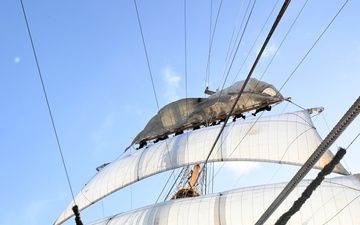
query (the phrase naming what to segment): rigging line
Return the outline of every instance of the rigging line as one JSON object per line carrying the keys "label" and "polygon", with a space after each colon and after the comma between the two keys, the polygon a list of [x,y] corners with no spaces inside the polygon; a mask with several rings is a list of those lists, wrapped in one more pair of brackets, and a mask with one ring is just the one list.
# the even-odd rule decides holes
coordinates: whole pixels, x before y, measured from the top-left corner
{"label": "rigging line", "polygon": [[323,224],[327,224],[332,220],[339,214],[344,210],[351,204],[360,197],[360,195],[359,195],[356,197],[351,201],[347,204],[339,211],[332,217],[327,221]]}
{"label": "rigging line", "polygon": [[132,191],[132,185],[130,185],[129,189],[130,187],[130,210],[134,209],[133,208],[132,203],[133,203],[133,199],[132,196],[133,198]]}
{"label": "rigging line", "polygon": [[[213,163],[212,166],[212,170],[211,173],[212,171],[212,175],[214,178],[215,164],[215,163]],[[214,181],[212,181],[212,186],[211,193],[214,193]]]}
{"label": "rigging line", "polygon": [[209,43],[209,47],[207,63],[206,70],[206,85],[209,85],[210,73],[210,66],[211,52],[213,44],[214,37],[217,26],[220,13],[223,1],[224,0],[221,0],[220,3],[217,14],[214,26],[214,28],[211,32],[212,18],[212,0],[211,2],[210,19],[210,26]]}
{"label": "rigging line", "polygon": [[136,2],[136,0],[134,0],[134,3],[136,11],[138,23],[141,34],[142,41],[145,54],[148,68],[149,73],[152,85],[153,91],[155,98],[157,106],[157,109],[160,110],[159,104],[158,102],[158,98],[156,92],[154,81],[153,79],[152,72],[148,55],[146,46],[143,32],[140,18],[137,5]]}
{"label": "rigging line", "polygon": [[[259,79],[258,83],[257,82],[256,87],[262,79],[270,65],[286,38],[290,32],[290,31],[294,25],[298,18],[305,6],[307,2],[307,0],[303,5],[301,9],[291,26],[286,34],[283,39],[270,61],[265,69],[263,73]],[[244,61],[239,70],[238,73],[239,74],[241,69],[245,63],[246,60],[250,54],[251,51],[255,45],[255,44],[264,28],[275,8],[279,1],[277,1],[270,13],[263,26],[257,37],[252,46]],[[293,104],[304,110],[306,110],[306,109],[294,103]],[[291,103],[290,99],[285,99],[283,100],[287,100]],[[237,75],[236,76],[233,82],[235,82]],[[277,94],[280,92],[279,90]]]}
{"label": "rigging line", "polygon": [[[324,113],[321,114],[321,115],[323,119],[323,121],[324,121],[327,128],[327,132],[330,132],[331,130],[324,115]],[[348,169],[349,169],[348,164],[347,166],[346,160],[343,160],[343,165],[345,162],[345,164],[347,168]],[[336,148],[338,148],[338,145],[335,141],[334,145],[335,143]]]}
{"label": "rigging line", "polygon": [[346,148],[346,150],[351,146],[360,135],[360,131],[357,135]]}
{"label": "rigging line", "polygon": [[[290,0],[285,0],[284,4],[279,12],[277,17],[272,26],[258,54],[252,67],[249,72],[247,77],[237,97],[224,122],[212,146],[206,159],[204,163],[204,165],[206,165],[224,129],[233,111],[245,88],[246,84],[247,84],[261,57],[271,37],[280,21],[286,10],[290,2]],[[201,174],[202,170],[198,173]]]}
{"label": "rigging line", "polygon": [[[259,117],[257,117],[256,121],[254,123],[250,128],[243,138],[243,139],[241,139],[237,146],[239,146],[242,142],[245,137],[246,137],[246,136],[251,130],[262,116],[264,112],[262,112]],[[213,175],[216,176],[220,170],[221,170],[224,165],[224,164],[217,170],[216,174]],[[250,99],[252,95],[252,93],[251,93],[247,100],[245,104],[245,106]],[[229,157],[236,151],[234,150],[238,147],[235,147],[235,148],[231,153]],[[235,185],[237,184],[242,175],[241,174],[238,180]],[[260,81],[260,80],[259,80],[255,86],[256,88]],[[212,179],[208,184],[214,180],[214,177],[212,177]],[[232,126],[228,129],[230,130],[234,127]],[[227,138],[227,134],[224,138],[225,139]],[[222,149],[218,149],[219,152]],[[281,163],[281,160],[280,161]]]}
{"label": "rigging line", "polygon": [[[134,4],[136,12],[138,23],[141,35],[143,46],[146,58],[148,69],[151,80],[153,91],[155,97],[157,108],[161,118],[162,118],[162,114],[160,111],[160,109],[158,99],[156,92],[156,90],[152,74],[152,72],[149,59],[145,42],[145,40],[142,27],[138,9],[137,5],[136,0],[134,0]],[[170,158],[171,158],[170,153],[168,152],[170,152],[167,139],[165,141],[167,150],[167,154],[168,153]]]}
{"label": "rigging line", "polygon": [[104,218],[105,216],[104,207],[103,200],[104,199],[101,200],[102,206],[102,212]]}
{"label": "rigging line", "polygon": [[[234,54],[227,73],[224,72],[221,83],[223,83],[220,92],[219,96],[221,96],[226,82],[231,69],[235,59],[240,45],[244,34],[245,32],[250,19],[256,2],[256,0],[255,0],[249,13],[249,15],[246,23],[242,34],[237,46],[236,50]],[[245,81],[244,84],[245,87],[248,81]],[[250,1],[247,9],[248,10],[250,5]],[[217,101],[218,103],[220,99],[218,99]],[[240,99],[236,99],[238,100],[234,103],[236,104],[236,102]],[[226,67],[224,69],[225,71],[227,66],[225,66]],[[225,80],[224,77],[224,75],[225,76]],[[230,46],[229,47],[230,49]],[[226,77],[225,75],[226,74]]]}
{"label": "rigging line", "polygon": [[[210,25],[209,32],[210,30],[209,37],[209,46],[208,59],[207,63],[206,78],[204,78],[208,80],[205,80],[205,88],[208,88],[209,84],[209,78],[208,74],[210,73],[210,63],[211,53],[212,45],[218,20],[220,13],[222,4],[222,0],[221,1],[219,7],[213,32],[211,32],[211,27],[212,9],[212,0],[211,2],[210,19]],[[220,94],[221,96],[222,91],[221,89]],[[213,117],[214,113],[214,111],[212,115],[211,117]],[[219,100],[218,98],[217,103]]]}
{"label": "rigging line", "polygon": [[39,76],[42,86],[43,93],[45,98],[48,110],[49,115],[51,120],[53,129],[57,143],[58,148],[60,153],[63,166],[66,176],[70,191],[71,192],[74,204],[76,205],[76,204],[73,191],[70,180],[65,161],[62,151],[60,143],[55,124],[51,109],[46,90],[42,75],[40,68],[39,62],[37,57],[34,43],[32,37],[29,24],[27,18],[24,5],[22,0],[20,0],[24,17],[26,24],[28,33],[32,48],[33,54],[35,59],[38,72]]}
{"label": "rigging line", "polygon": [[237,188],[236,187],[236,186],[247,170],[249,165],[249,163],[252,163],[250,162],[249,161],[246,165],[245,163],[245,166],[242,170],[240,175],[239,175],[237,180],[233,186],[232,190],[233,189]]}
{"label": "rigging line", "polygon": [[[360,131],[357,135],[346,148],[347,151],[348,149],[356,140],[360,135]],[[351,174],[350,168],[347,164],[345,160],[344,162],[345,164],[348,169],[348,172],[349,170]]]}
{"label": "rigging line", "polygon": [[[185,104],[186,118],[188,118],[188,90],[187,83],[188,85],[187,76],[187,70],[188,72],[187,63],[187,19],[186,4],[186,0],[184,0],[184,64],[185,82]],[[186,134],[186,139],[188,140],[189,135],[187,131]],[[186,141],[186,148],[188,148],[188,141]]]}
{"label": "rigging line", "polygon": [[[252,13],[252,9],[251,10],[251,12],[249,12],[248,18],[243,30],[242,33],[241,32],[241,27],[242,27],[246,17],[248,11],[250,6],[251,1],[249,1],[240,26],[235,39],[234,42],[233,46],[231,46],[232,44],[232,38],[231,40],[227,51],[226,60],[224,60],[228,63],[225,65],[223,77],[222,76],[221,82],[223,82],[225,75],[226,67],[227,69],[230,59],[231,55],[235,54],[233,53],[236,45],[236,43],[239,38],[240,32],[241,34],[241,35],[240,38],[238,45],[240,45],[241,42],[247,27],[248,22]],[[255,2],[254,2],[252,8],[254,7]],[[230,53],[230,49],[232,47],[231,51]],[[235,29],[234,27],[234,31],[235,33]]]}
{"label": "rigging line", "polygon": [[[188,97],[187,99],[188,93],[188,88],[187,86],[188,82],[187,71],[188,71],[187,64],[187,21],[186,0],[184,0],[184,6],[183,4],[184,10],[184,56],[184,64],[185,84],[185,110],[186,114],[188,113]],[[165,189],[171,177],[172,176],[173,176],[175,169],[174,169],[170,175],[161,192],[156,201],[156,203],[157,203]],[[165,198],[165,200],[167,199],[169,195],[176,183],[182,172],[182,170],[174,181],[168,193]],[[189,134],[186,131],[186,138],[188,139]],[[188,147],[188,142],[186,142],[186,147]],[[167,145],[169,157],[170,156],[168,147]],[[187,115],[184,116],[188,117],[188,115]]]}
{"label": "rigging line", "polygon": [[[279,171],[282,166],[281,161],[282,163],[282,159],[286,156],[285,155],[288,150],[288,149],[290,146],[295,140],[288,146],[288,147],[283,154],[283,155],[279,162],[279,166],[277,170],[275,171],[273,175],[269,180],[267,183],[270,183],[271,181]],[[248,132],[245,135],[246,137],[253,127],[261,117],[262,116],[264,112],[262,112],[258,118],[250,128]],[[311,127],[297,137],[298,138],[305,133],[311,129],[315,129],[315,127],[310,124],[307,124]],[[237,184],[240,179],[242,175],[241,175],[235,185]],[[242,139],[237,146],[239,146],[241,143],[243,139]],[[229,155],[233,154],[233,153],[235,150],[234,151]],[[305,120],[304,122],[306,122]],[[246,166],[247,168],[247,165]]]}
{"label": "rigging line", "polygon": [[[322,114],[321,112],[321,115],[325,124],[327,128],[327,132],[330,132],[330,128],[326,119],[323,112]],[[350,168],[348,164],[347,163],[346,159],[343,159],[342,165],[345,166],[347,171],[350,171]],[[337,142],[334,142],[334,144],[336,147],[337,148],[339,147]],[[345,149],[347,150],[350,146],[351,144]],[[320,116],[320,113],[319,114]]]}
{"label": "rigging line", "polygon": [[[242,34],[240,39],[237,45],[236,49],[229,66],[228,71],[223,75],[225,75],[225,79],[223,83],[222,90],[224,86],[230,73],[231,69],[236,57],[238,51],[241,43],[242,43],[242,39],[246,30],[247,26],[249,22],[255,5],[256,1],[257,0],[255,0],[253,4],[247,20]],[[256,65],[257,63],[255,59]],[[250,78],[249,76],[247,79],[248,81],[248,78]],[[245,82],[247,83],[247,81]],[[245,83],[244,85],[246,85]],[[260,55],[260,52],[259,53]],[[254,68],[254,65],[253,66]]]}
{"label": "rigging line", "polygon": [[[292,99],[284,99],[287,101],[300,108],[304,110],[307,110],[305,108],[297,104],[292,101],[290,100]],[[285,85],[284,83],[283,87]],[[279,90],[278,92],[280,92]]]}
{"label": "rigging line", "polygon": [[322,116],[322,117],[328,130],[328,132],[330,132],[330,128],[328,124],[326,119],[325,118],[323,113]]}
{"label": "rigging line", "polygon": [[[231,156],[242,142],[243,142],[244,138],[250,133],[253,128],[258,122],[259,120],[262,116],[264,112],[261,112],[260,115],[259,115],[251,126],[240,141],[239,142],[232,152],[230,153],[229,157],[231,157]],[[221,163],[223,164],[217,170],[214,174],[212,178],[208,183],[209,184],[214,181],[215,178],[222,168],[224,167],[225,163]],[[235,186],[241,178],[244,172],[243,170],[243,172],[239,177],[237,182],[235,183],[234,188]],[[228,134],[222,139],[226,139],[228,137],[229,133]],[[232,126],[228,129],[230,130],[234,127]],[[222,150],[219,147],[218,151]],[[223,143],[222,141],[221,145]],[[246,167],[248,166],[247,164]],[[234,126],[234,123],[233,124]],[[280,161],[281,163],[281,160]]]}
{"label": "rigging line", "polygon": [[[359,192],[359,189],[354,187],[336,182],[335,182],[328,180],[324,179],[322,183],[323,183],[324,186],[326,182],[327,186],[328,185],[336,187],[341,187],[344,189],[349,189],[354,191]],[[335,193],[334,193],[332,198],[327,200],[328,201],[323,202],[323,205],[331,204],[332,201],[336,198],[344,193],[344,191],[339,192]],[[319,208],[314,211],[312,211],[312,213],[311,217],[314,217],[314,215],[319,213],[321,210],[321,208]],[[337,215],[345,208],[350,205],[353,200],[351,202],[347,204],[339,211],[334,215]],[[325,223],[325,224],[334,218],[332,216],[332,218]],[[359,197],[359,195],[355,198],[355,199]]]}
{"label": "rigging line", "polygon": [[[231,54],[230,53],[231,46],[233,41],[235,46],[235,44],[237,39],[238,39],[241,29],[242,26],[246,16],[248,10],[250,5],[251,1],[249,1],[247,9],[246,9],[242,20],[240,26],[238,26],[241,14],[241,12],[243,8],[245,1],[246,0],[243,0],[240,7],[238,11],[238,15],[234,27],[230,40],[225,59],[226,62]],[[235,39],[234,41],[234,36],[236,32],[236,28],[239,27],[239,31],[238,31]],[[231,52],[232,54],[232,51]]]}
{"label": "rigging line", "polygon": [[[231,156],[235,151],[238,147],[243,141],[248,134],[250,133],[253,128],[257,123],[258,121],[262,116],[264,112],[261,112],[260,116],[256,117],[256,120],[255,121],[251,126],[246,133],[239,142],[238,144],[230,154],[229,157],[231,157]],[[211,181],[212,183],[214,179],[223,167],[224,167],[225,163],[222,163],[222,164],[218,170],[214,173],[213,178],[209,183],[209,185]],[[234,186],[236,185],[241,178],[244,172],[243,170],[243,173],[239,176],[238,180],[235,184]],[[224,139],[225,139],[228,137],[226,136]],[[232,129],[232,128],[233,127],[229,128]]]}
{"label": "rigging line", "polygon": [[[231,62],[227,74],[224,70],[224,73],[222,79],[223,81],[222,81],[219,83],[223,83],[220,91],[219,96],[221,96],[226,82],[232,66],[236,56],[238,50],[244,33],[246,29],[255,5],[256,1],[254,1],[253,5],[249,14],[248,19],[245,26],[243,33],[240,40],[239,41],[236,50],[234,54]],[[250,77],[249,77],[244,81],[243,88],[244,89]],[[237,99],[234,104],[234,108],[236,104],[239,99]],[[218,103],[220,99],[218,99],[217,101]],[[225,66],[226,67],[224,69],[225,71],[227,66]],[[225,76],[225,80],[224,81],[224,76]],[[229,116],[230,118],[230,114],[231,114],[230,112]],[[239,96],[238,96],[239,98],[241,97]],[[225,125],[227,124],[225,123],[224,123]],[[250,1],[249,4],[250,6]],[[226,121],[227,122],[228,118]],[[226,74],[226,76],[224,75]],[[221,130],[220,132],[222,132]]]}
{"label": "rigging line", "polygon": [[[188,92],[187,94],[188,89],[187,84],[188,83],[187,78],[187,70],[188,72],[187,63],[187,17],[186,4],[186,0],[184,0],[184,60],[185,78],[185,88],[186,106],[186,112],[188,112],[187,107],[187,100]],[[186,116],[188,116],[187,114]]]}
{"label": "rigging line", "polygon": [[167,185],[170,180],[171,177],[175,170],[172,170],[172,172],[166,182],[164,186],[157,199],[155,203],[159,203],[158,202],[165,189]]}
{"label": "rigging line", "polygon": [[206,68],[205,81],[205,88],[209,87],[210,75],[210,62],[209,64],[210,58],[211,47],[212,25],[212,16],[213,4],[213,0],[211,0],[210,2],[210,6],[209,23],[209,47],[208,56],[208,60]]}
{"label": "rigging line", "polygon": [[[298,19],[308,1],[309,0],[305,1],[303,5],[295,19],[285,35],[276,51],[275,52],[272,57],[264,71],[263,74],[262,74],[260,79],[264,76],[274,59],[282,45],[292,29],[294,25]],[[280,92],[280,91],[281,90],[277,91]]]}
{"label": "rigging line", "polygon": [[183,167],[179,173],[175,181],[169,190],[168,194],[165,196],[164,201],[166,201],[166,200],[169,196],[173,189],[176,183],[180,177],[184,172],[185,171],[186,171],[185,167]]}
{"label": "rigging line", "polygon": [[[238,74],[239,75],[241,70],[245,64],[246,60],[247,60],[251,53],[253,48],[254,48],[256,43],[260,36],[267,23],[270,18],[270,17],[275,9],[277,4],[278,4],[279,0],[275,3],[275,4],[270,13],[261,29],[258,34],[256,38],[253,43],[253,44],[248,52],[248,53],[243,61],[243,62],[238,71],[237,74],[234,79],[233,82],[234,83],[237,78]],[[261,79],[264,76],[261,76],[260,81]],[[277,53],[273,54],[276,55],[276,54]]]}
{"label": "rigging line", "polygon": [[329,23],[327,26],[314,43],[310,48],[308,51],[300,61],[298,64],[286,80],[279,90],[279,92],[280,92],[287,82],[288,82],[295,72],[303,62],[305,59],[309,54],[328,29],[330,26],[340,13],[348,2],[348,0],[342,5],[342,6],[333,18]]}

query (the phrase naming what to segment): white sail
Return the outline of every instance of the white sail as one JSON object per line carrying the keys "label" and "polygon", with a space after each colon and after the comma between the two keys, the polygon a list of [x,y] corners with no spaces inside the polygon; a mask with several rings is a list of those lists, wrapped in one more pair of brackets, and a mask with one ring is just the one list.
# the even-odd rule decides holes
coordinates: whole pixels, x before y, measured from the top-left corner
{"label": "white sail", "polygon": [[[156,224],[160,225],[205,224],[209,225],[224,224],[230,225],[233,224],[255,224],[262,214],[281,191],[287,183],[264,185],[253,187],[242,188],[218,194],[168,201],[117,215],[94,222],[87,225],[149,225]],[[360,214],[358,210],[360,207],[360,183],[357,176],[353,175],[327,179],[322,183],[296,214],[291,217],[287,224],[303,224],[312,225],[325,224],[329,225],[348,224],[360,224]],[[278,218],[291,207],[293,203],[301,194],[311,181],[305,180],[302,181],[268,220],[265,224],[275,224]]]}
{"label": "white sail", "polygon": [[[313,152],[320,143],[321,139],[313,125],[307,110],[298,112],[237,121],[227,125],[209,160],[210,162],[227,161],[239,161],[243,160],[272,162],[285,164],[302,165]],[[161,172],[185,166],[204,162],[207,158],[213,142],[218,134],[220,129],[219,125],[200,129],[177,136],[144,148],[131,155],[124,158],[120,158],[105,167],[97,173],[75,198],[75,201],[81,210],[108,195],[130,184],[147,177]],[[316,165],[316,168],[322,168],[332,159],[333,155],[330,151],[327,151]],[[67,208],[54,224],[59,224],[72,216],[72,203]],[[340,164],[333,171],[343,174],[349,174]]]}

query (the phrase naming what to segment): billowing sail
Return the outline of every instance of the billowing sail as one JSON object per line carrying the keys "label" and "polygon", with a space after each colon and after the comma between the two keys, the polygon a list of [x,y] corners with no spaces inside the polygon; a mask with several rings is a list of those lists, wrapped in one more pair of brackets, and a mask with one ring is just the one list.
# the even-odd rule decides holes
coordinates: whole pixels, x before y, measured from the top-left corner
{"label": "billowing sail", "polygon": [[[302,165],[322,141],[314,126],[307,111],[299,111],[299,112],[242,120],[227,124],[209,160],[210,162],[227,161],[261,161],[287,164]],[[221,126],[216,125],[189,132],[185,134],[176,136],[149,146],[138,151],[124,158],[120,158],[105,167],[97,173],[75,198],[75,201],[81,210],[104,197],[132,183],[161,172],[184,166],[203,163],[206,159],[215,138],[218,134]],[[315,167],[322,168],[332,159],[333,154],[328,150],[318,162]],[[54,224],[59,224],[72,216],[71,203]],[[333,171],[342,174],[349,174],[340,164]]]}
{"label": "billowing sail", "polygon": [[[162,108],[148,123],[145,127],[134,139],[131,145],[140,143],[143,141],[150,140],[171,133],[202,124],[207,124],[228,114],[234,103],[245,81],[240,81],[227,88],[212,95],[208,98],[188,98],[179,100],[171,103]],[[267,106],[282,101],[283,97],[273,85],[251,78],[247,84],[241,96],[234,109],[234,113],[240,114],[242,112]]]}
{"label": "billowing sail", "polygon": [[[224,224],[230,225],[247,224],[255,224],[262,214],[287,184],[285,183],[278,184],[266,185],[237,189],[223,193],[184,199],[169,201],[153,205],[117,215],[94,222],[87,225],[113,225],[117,224],[126,225],[145,225],[156,224],[160,225],[177,224],[205,224],[209,225]],[[360,183],[358,178],[354,175],[325,179],[322,184],[305,203],[298,213],[292,216],[287,224],[310,224],[314,225],[323,224],[333,225],[344,224],[360,224],[360,215],[359,211],[360,205]],[[288,210],[310,182],[304,179],[285,200],[265,224],[274,224],[281,215]]]}

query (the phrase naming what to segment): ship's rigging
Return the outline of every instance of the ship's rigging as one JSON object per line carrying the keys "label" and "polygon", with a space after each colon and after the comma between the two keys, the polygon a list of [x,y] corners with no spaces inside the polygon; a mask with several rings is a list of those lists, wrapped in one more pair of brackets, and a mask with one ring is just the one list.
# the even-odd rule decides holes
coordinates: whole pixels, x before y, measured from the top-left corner
{"label": "ship's rigging", "polygon": [[[200,173],[201,174],[203,170],[206,170],[206,166],[209,159],[230,117],[233,116],[236,118],[238,116],[244,117],[242,114],[245,110],[239,112],[234,115],[233,112],[239,101],[249,80],[257,65],[269,41],[277,26],[285,12],[291,0],[286,0],[283,5],[279,12],[277,17],[270,30],[247,76],[243,83],[241,88],[238,92],[237,96],[229,112],[226,112],[225,116],[223,119],[224,122],[221,129],[210,150],[207,158]],[[134,0],[134,4],[136,9],[137,17],[141,34],[144,50],[151,80],[155,98],[159,112],[159,116],[161,119],[166,116],[160,111],[156,93],[155,88],[153,81],[151,69],[148,56],[143,32],[136,2],[136,0]],[[187,83],[187,54],[186,47],[187,49],[186,40],[186,1],[184,1],[184,16],[185,38],[185,75],[186,79],[185,86]],[[257,111],[252,115],[256,115],[258,111],[268,110],[272,109],[271,108],[270,104],[264,105],[260,105],[260,107],[254,108],[250,108],[250,110],[257,109]],[[241,38],[237,46],[234,54],[231,61],[226,77],[228,76],[233,64],[241,42]],[[174,130],[164,134],[155,138],[162,140],[166,139],[168,134],[175,133],[183,132],[183,130]],[[187,125],[184,129],[195,128],[204,124],[193,123],[191,126]],[[208,62],[208,67],[209,65],[210,55],[213,38],[214,36],[212,35],[210,39]],[[222,118],[220,117],[216,117],[212,120],[204,119],[205,123],[213,123]],[[251,17],[252,11],[255,5],[255,1],[254,1],[246,23],[246,26]],[[140,144],[139,148],[145,146],[147,139],[143,139],[138,142]],[[187,108],[188,106],[186,97],[185,110],[187,112]],[[197,181],[200,176],[196,176],[194,183],[197,183]],[[185,113],[185,117],[189,117],[189,113]],[[221,8],[222,3],[221,1],[219,8],[219,13]],[[190,190],[193,191],[194,189],[190,184]],[[214,29],[213,35],[215,33],[216,23]],[[154,125],[151,125],[151,129],[153,129]],[[205,94],[208,87],[208,85],[205,90]],[[245,25],[244,32],[245,32],[246,27]],[[180,192],[183,191],[181,187]],[[222,89],[220,95],[220,97],[222,93]],[[208,73],[205,74],[208,76]],[[195,196],[199,194],[195,194]]]}
{"label": "ship's rigging", "polygon": [[[188,190],[193,191],[195,190],[195,186],[197,186],[196,181],[198,180],[198,176],[193,176],[195,177],[190,176],[192,177],[188,177],[190,181],[189,183],[189,187],[186,191],[182,190],[181,189],[179,193],[178,191],[178,195],[174,196],[174,200],[175,199],[179,198],[175,196],[180,196],[179,199],[183,195],[187,195],[188,191]],[[148,56],[146,52],[146,47],[143,34],[141,30],[142,39],[145,51],[150,75],[152,83],[154,93],[157,104],[158,109],[159,109],[159,105],[153,80]],[[225,120],[219,133],[218,139],[226,125],[227,121],[229,120],[230,116],[234,116],[235,117],[243,114],[232,114],[232,112],[235,106],[235,103],[234,105],[230,111],[230,112],[225,118]],[[214,37],[215,29],[216,25],[215,24],[214,31],[211,36],[210,40],[209,55],[209,62],[210,60],[211,45]],[[253,67],[250,71],[249,76],[248,74],[247,80],[249,79],[251,75],[253,70],[256,66],[256,63],[254,63]],[[211,154],[212,150],[211,150],[208,156],[205,161],[204,165],[206,165]],[[140,29],[141,29],[141,24],[138,11],[136,8]],[[198,165],[194,167],[193,171],[197,171],[198,173],[199,165],[195,164]],[[185,62],[187,61],[186,56],[186,41],[185,42]],[[242,91],[240,91],[237,99],[235,102],[239,99],[242,93]],[[41,78],[41,74],[39,65],[38,64],[38,68],[40,76]],[[196,196],[199,195],[193,192],[192,192],[192,196]],[[64,167],[66,171],[66,168],[64,158],[63,160]],[[35,49],[33,45],[33,49],[35,57],[36,59]],[[49,103],[47,103],[48,105],[50,115],[51,113]],[[60,152],[61,154],[61,150],[59,141],[58,139],[59,150],[60,148]],[[43,84],[44,93],[46,97],[46,95],[45,88]],[[71,185],[69,179],[68,177],[68,179],[69,185],[71,190]],[[54,130],[56,134],[56,132],[54,122],[53,121]],[[31,36],[29,27],[28,26],[30,38],[31,40]],[[257,60],[260,59],[261,55],[260,53]],[[213,149],[216,144],[216,140],[213,146],[212,149]],[[187,183],[184,179],[182,179],[183,183]],[[244,89],[246,85],[246,81],[243,87]],[[259,108],[261,109],[265,109],[267,108],[261,107]],[[184,172],[185,176],[188,176],[186,172]],[[233,62],[231,62],[229,70],[230,70],[232,63]],[[201,169],[200,174],[201,175],[202,174],[202,170]],[[134,1],[135,5],[136,7],[136,1]],[[184,6],[186,10],[186,3]],[[289,0],[285,2],[289,3]],[[186,30],[186,24],[185,26],[185,32]],[[314,46],[317,42],[317,40],[314,44]],[[292,75],[292,73],[289,77],[289,79]],[[73,197],[75,203],[75,199],[73,195]],[[308,55],[306,54],[304,58],[303,59]],[[186,17],[186,12],[185,14],[185,19]],[[186,23],[186,18],[185,20],[185,25]],[[185,64],[185,69],[186,67],[186,62]],[[188,73],[186,71],[185,74],[187,74]],[[187,75],[186,76],[186,81],[187,79]],[[54,120],[51,117],[52,121]],[[219,119],[223,119],[221,118],[216,118]],[[193,128],[195,127],[191,127],[189,128]],[[233,60],[235,57],[234,55]],[[204,174],[206,175],[205,171]],[[205,182],[202,183],[206,183],[206,180]],[[219,10],[220,12],[220,7]],[[25,15],[25,10],[24,13]],[[236,51],[235,54],[236,56]],[[215,121],[210,121],[213,122]],[[205,178],[200,178],[203,179]]]}

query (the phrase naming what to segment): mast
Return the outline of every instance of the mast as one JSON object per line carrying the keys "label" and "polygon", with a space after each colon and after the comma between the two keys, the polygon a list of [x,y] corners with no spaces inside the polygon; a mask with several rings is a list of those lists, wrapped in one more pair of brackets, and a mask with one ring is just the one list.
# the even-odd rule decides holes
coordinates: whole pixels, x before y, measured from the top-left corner
{"label": "mast", "polygon": [[[183,187],[177,190],[177,191],[173,196],[170,200],[182,198],[196,197],[201,195],[195,187],[197,183],[198,175],[199,177],[200,166],[199,164],[195,164],[192,171],[191,170],[190,177],[186,180],[190,180],[189,182],[189,186],[187,187]],[[187,176],[187,174],[182,175],[185,176]],[[181,185],[180,183],[179,185]]]}
{"label": "mast", "polygon": [[192,173],[190,182],[189,187],[192,189],[196,188],[195,187],[196,182],[199,174],[200,166],[201,165],[197,164],[193,166],[195,167],[194,168]]}

